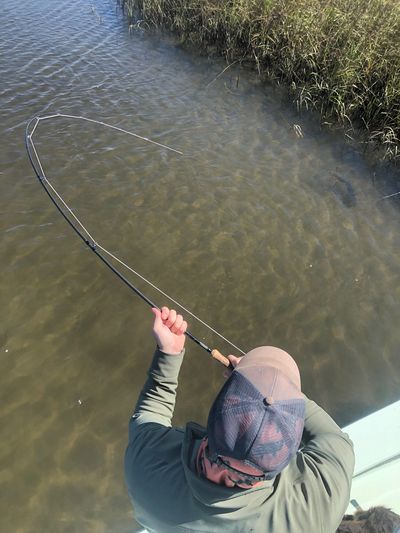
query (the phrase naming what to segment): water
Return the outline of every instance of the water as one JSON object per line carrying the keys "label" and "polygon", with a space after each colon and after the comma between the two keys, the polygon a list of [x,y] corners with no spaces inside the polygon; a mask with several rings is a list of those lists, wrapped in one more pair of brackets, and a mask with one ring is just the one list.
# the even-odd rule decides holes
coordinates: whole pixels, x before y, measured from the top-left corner
{"label": "water", "polygon": [[[1,90],[0,251],[2,260],[0,348],[1,366],[0,511],[2,531],[129,532],[136,526],[124,486],[122,465],[128,418],[145,376],[153,348],[150,311],[94,257],[60,217],[35,179],[24,149],[24,127],[31,116],[61,112],[91,117],[130,130],[183,151],[181,156],[95,125],[59,119],[41,124],[35,134],[46,173],[97,240],[245,350],[260,344],[280,345],[294,355],[301,368],[304,390],[343,424],[397,399],[400,382],[399,269],[400,219],[397,203],[377,200],[383,195],[373,182],[374,168],[340,135],[321,130],[315,117],[296,115],[281,91],[263,85],[254,73],[233,66],[216,79],[226,65],[221,61],[198,57],[178,48],[172,40],[129,31],[113,0],[26,1],[22,9],[9,0],[3,0],[0,45]],[[222,369],[190,342],[181,375],[176,422],[205,421],[211,400],[222,382]],[[226,353],[231,349],[194,320],[190,320],[193,333]],[[164,299],[132,276],[131,280],[162,306]],[[297,137],[293,124],[300,124],[304,137]]]}

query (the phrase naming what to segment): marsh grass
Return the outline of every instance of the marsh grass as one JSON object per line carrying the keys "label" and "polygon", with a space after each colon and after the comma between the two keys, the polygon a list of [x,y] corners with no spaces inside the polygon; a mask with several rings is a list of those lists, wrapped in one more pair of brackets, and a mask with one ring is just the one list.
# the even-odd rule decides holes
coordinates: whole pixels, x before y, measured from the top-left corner
{"label": "marsh grass", "polygon": [[360,128],[366,132],[367,142],[384,147],[384,158],[400,160],[400,3],[396,0],[119,0],[131,22],[141,19],[148,25],[165,28],[176,33],[183,42],[206,50],[212,48],[226,57],[227,61],[252,60],[260,73],[287,85],[295,94],[299,108],[316,108],[326,122],[344,124],[351,130]]}

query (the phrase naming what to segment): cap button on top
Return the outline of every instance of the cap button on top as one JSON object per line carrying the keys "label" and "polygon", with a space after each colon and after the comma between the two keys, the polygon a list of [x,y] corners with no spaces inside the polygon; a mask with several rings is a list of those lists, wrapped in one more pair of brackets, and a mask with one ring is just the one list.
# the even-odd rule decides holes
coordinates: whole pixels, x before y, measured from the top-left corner
{"label": "cap button on top", "polygon": [[274,398],[272,396],[268,396],[263,399],[263,402],[265,406],[269,406],[274,404]]}

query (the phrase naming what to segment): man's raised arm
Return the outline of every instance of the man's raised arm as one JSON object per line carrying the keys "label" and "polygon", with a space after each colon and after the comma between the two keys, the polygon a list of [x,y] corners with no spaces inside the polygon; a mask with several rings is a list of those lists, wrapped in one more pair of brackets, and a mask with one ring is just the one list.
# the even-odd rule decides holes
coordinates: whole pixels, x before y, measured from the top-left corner
{"label": "man's raised arm", "polygon": [[153,333],[157,342],[157,347],[148,374],[147,380],[139,396],[131,421],[131,430],[144,423],[154,422],[170,428],[175,405],[176,393],[179,371],[184,357],[185,332],[187,328],[187,324],[177,312],[164,307],[160,310],[152,309],[154,316]]}

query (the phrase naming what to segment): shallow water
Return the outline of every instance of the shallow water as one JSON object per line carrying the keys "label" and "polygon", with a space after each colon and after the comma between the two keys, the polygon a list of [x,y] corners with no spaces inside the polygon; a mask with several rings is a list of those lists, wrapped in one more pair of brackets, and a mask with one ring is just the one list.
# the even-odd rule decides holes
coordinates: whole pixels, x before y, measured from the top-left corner
{"label": "shallow water", "polygon": [[[4,0],[0,40],[1,106],[0,252],[2,260],[0,348],[1,365],[0,514],[2,531],[131,532],[135,524],[124,486],[122,465],[128,417],[144,379],[153,347],[150,310],[95,258],[57,213],[35,179],[24,149],[24,129],[29,117],[54,113],[81,115],[113,124],[183,151],[181,156],[100,126],[71,120],[57,119],[41,123],[34,135],[47,175],[98,241],[245,350],[260,344],[278,345],[292,353],[300,365],[305,392],[321,404],[343,425],[398,398],[400,379],[399,280],[400,211],[395,203],[378,201],[382,194],[374,183],[374,174],[387,172],[373,167],[340,135],[321,130],[315,117],[295,114],[282,91],[263,85],[254,73],[233,67],[217,78],[226,65],[220,60],[201,58],[177,47],[172,40],[129,31],[112,0],[26,1],[23,14],[11,0]],[[222,369],[190,342],[181,377],[176,422],[205,421],[210,402],[222,382]],[[226,353],[234,350],[191,318],[192,333]],[[130,274],[131,281],[162,306],[166,300]],[[304,137],[297,137],[293,125],[300,124]]]}

